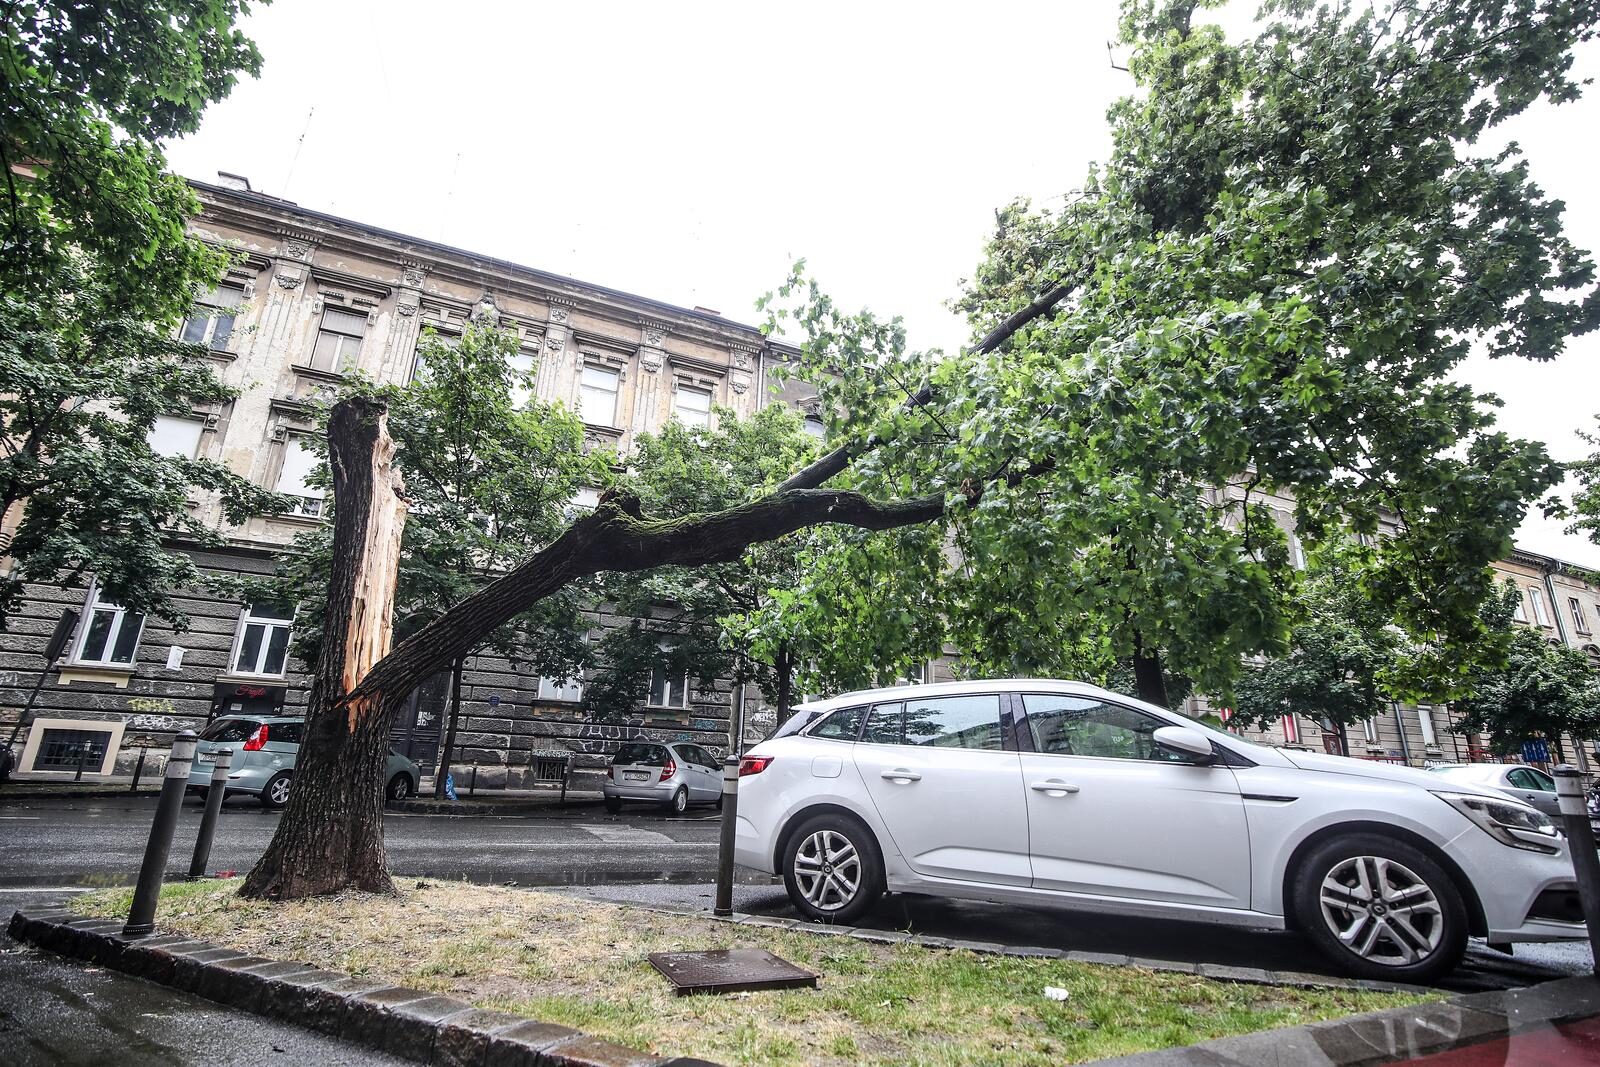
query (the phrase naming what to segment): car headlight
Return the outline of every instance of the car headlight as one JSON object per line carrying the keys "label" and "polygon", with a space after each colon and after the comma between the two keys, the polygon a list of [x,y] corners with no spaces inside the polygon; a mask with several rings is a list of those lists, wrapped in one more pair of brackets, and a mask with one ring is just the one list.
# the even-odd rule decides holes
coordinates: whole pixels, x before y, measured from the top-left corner
{"label": "car headlight", "polygon": [[1545,814],[1532,807],[1510,799],[1501,800],[1475,794],[1434,791],[1434,795],[1453,807],[1498,841],[1512,847],[1550,854],[1560,853],[1558,829]]}

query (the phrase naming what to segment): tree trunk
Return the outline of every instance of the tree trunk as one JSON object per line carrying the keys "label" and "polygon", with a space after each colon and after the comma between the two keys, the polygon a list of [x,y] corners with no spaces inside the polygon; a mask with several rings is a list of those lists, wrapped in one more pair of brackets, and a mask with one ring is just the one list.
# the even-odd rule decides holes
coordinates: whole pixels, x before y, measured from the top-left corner
{"label": "tree trunk", "polygon": [[392,610],[406,508],[399,477],[393,468],[394,444],[387,432],[385,409],[376,401],[357,396],[337,403],[331,412],[328,437],[335,506],[332,562],[321,651],[312,680],[304,741],[300,748],[290,800],[267,850],[246,879],[240,894],[248,897],[286,899],[336,891],[349,886],[380,892],[392,891],[382,837],[385,757],[390,726],[411,689],[361,692],[360,683],[388,653],[392,635]]}
{"label": "tree trunk", "polygon": [[446,783],[450,770],[459,720],[461,680],[464,662],[464,658],[457,658],[453,665],[450,707],[445,735],[436,768],[434,792],[435,799],[444,799],[446,795]]}
{"label": "tree trunk", "polygon": [[777,701],[777,724],[781,725],[789,716],[793,697],[792,691],[794,662],[786,641],[780,643],[774,665],[775,683],[775,694]]}
{"label": "tree trunk", "polygon": [[1337,734],[1340,750],[1340,754],[1346,757],[1350,757],[1350,750],[1347,727],[1345,723],[1341,721],[1337,725]]}
{"label": "tree trunk", "polygon": [[1133,659],[1136,694],[1140,699],[1163,708],[1169,708],[1169,703],[1160,656],[1158,652],[1147,651],[1137,637]]}

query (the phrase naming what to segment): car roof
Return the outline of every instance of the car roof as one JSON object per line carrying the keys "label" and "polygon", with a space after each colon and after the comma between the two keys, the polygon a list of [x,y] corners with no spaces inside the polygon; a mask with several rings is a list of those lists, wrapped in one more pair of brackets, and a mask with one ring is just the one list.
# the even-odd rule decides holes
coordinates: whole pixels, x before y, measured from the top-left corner
{"label": "car roof", "polygon": [[1481,763],[1468,763],[1442,766],[1428,769],[1433,773],[1474,780],[1486,780],[1496,778],[1504,772],[1514,769],[1522,765],[1516,765]]}
{"label": "car roof", "polygon": [[794,705],[792,711],[819,714],[865,702],[924,697],[1003,692],[1057,693],[1084,696],[1092,696],[1127,701],[1131,698],[1088,683],[1055,679],[1027,678],[1009,678],[921,684],[859,690],[820,700]]}

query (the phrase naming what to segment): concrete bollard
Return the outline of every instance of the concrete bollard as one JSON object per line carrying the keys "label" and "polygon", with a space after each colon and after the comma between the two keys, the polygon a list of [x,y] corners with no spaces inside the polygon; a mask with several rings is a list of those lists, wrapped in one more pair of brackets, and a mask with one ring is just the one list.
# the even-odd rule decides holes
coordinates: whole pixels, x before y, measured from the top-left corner
{"label": "concrete bollard", "polygon": [[1595,967],[1600,974],[1600,861],[1586,805],[1584,776],[1578,769],[1569,765],[1563,765],[1553,769],[1564,827],[1577,881],[1579,900],[1585,919]]}
{"label": "concrete bollard", "polygon": [[733,914],[732,897],[733,875],[737,812],[737,793],[740,762],[739,756],[730,754],[725,758],[723,768],[721,825],[720,829],[717,880],[714,907],[714,915],[728,917]]}
{"label": "concrete bollard", "polygon": [[205,806],[188,874],[191,880],[202,877],[208,863],[216,824],[225,795],[225,787],[233,753],[232,749],[221,749],[216,755]]}
{"label": "concrete bollard", "polygon": [[187,786],[197,740],[194,732],[185,730],[175,737],[167,764],[164,780],[128,918],[123,930],[124,937],[141,937],[153,932],[157,904],[178,815]]}

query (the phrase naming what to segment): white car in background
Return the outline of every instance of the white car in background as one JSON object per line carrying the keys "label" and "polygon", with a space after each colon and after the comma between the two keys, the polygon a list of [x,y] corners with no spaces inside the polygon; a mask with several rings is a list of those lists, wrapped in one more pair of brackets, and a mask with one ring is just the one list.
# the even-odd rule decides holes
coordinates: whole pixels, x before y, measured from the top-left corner
{"label": "white car in background", "polygon": [[1493,789],[1375,762],[1257,746],[1170,712],[1090,685],[1050,680],[1009,680],[914,686],[854,693],[803,706],[779,736],[757,745],[741,761],[736,862],[783,878],[795,907],[810,920],[849,923],[871,908],[884,890],[1038,904],[1258,928],[1299,930],[1350,973],[1398,981],[1428,981],[1457,965],[1472,934],[1497,942],[1580,939],[1586,936],[1565,841],[1545,814]]}
{"label": "white car in background", "polygon": [[1470,763],[1466,764],[1442,764],[1426,768],[1429,773],[1453,781],[1499,789],[1546,813],[1554,819],[1559,818],[1559,803],[1554,779],[1536,767],[1519,764]]}

